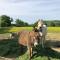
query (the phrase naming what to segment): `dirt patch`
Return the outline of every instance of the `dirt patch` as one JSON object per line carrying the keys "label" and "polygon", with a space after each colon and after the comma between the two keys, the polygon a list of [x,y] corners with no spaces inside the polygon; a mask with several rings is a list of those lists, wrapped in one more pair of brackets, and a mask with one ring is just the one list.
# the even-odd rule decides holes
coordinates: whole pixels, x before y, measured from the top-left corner
{"label": "dirt patch", "polygon": [[53,47],[51,47],[51,49],[57,52],[60,52],[60,33],[47,33],[46,40],[49,41],[48,46],[49,44],[52,45],[56,45]]}
{"label": "dirt patch", "polygon": [[50,48],[53,50],[60,53],[60,48]]}
{"label": "dirt patch", "polygon": [[46,38],[46,40],[50,40],[57,41],[55,40],[60,41],[60,33],[47,33]]}
{"label": "dirt patch", "polygon": [[0,60],[17,60],[14,58],[9,58],[1,57],[0,55]]}
{"label": "dirt patch", "polygon": [[0,34],[0,40],[7,39],[11,38],[10,37],[10,33],[5,33],[7,34]]}

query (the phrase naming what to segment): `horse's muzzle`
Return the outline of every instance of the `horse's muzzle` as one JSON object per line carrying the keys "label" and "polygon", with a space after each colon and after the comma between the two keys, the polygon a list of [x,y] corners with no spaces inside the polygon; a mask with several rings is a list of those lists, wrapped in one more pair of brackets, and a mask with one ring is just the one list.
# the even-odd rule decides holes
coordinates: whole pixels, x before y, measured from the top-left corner
{"label": "horse's muzzle", "polygon": [[34,43],[35,48],[38,44],[38,42],[34,42]]}

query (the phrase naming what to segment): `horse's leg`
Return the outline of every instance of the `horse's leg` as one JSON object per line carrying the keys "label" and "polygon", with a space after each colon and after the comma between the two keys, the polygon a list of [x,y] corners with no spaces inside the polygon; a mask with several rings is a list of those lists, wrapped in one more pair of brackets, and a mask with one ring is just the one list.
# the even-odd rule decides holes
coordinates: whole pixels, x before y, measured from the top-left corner
{"label": "horse's leg", "polygon": [[44,46],[45,44],[45,36],[42,36],[41,41],[42,39],[42,48],[46,47]]}
{"label": "horse's leg", "polygon": [[30,47],[28,47],[28,51],[27,51],[29,59],[30,60],[31,60],[31,54]]}
{"label": "horse's leg", "polygon": [[43,44],[45,48],[45,41],[46,37],[44,35],[43,40]]}
{"label": "horse's leg", "polygon": [[41,37],[39,37],[39,39],[38,43],[41,44]]}
{"label": "horse's leg", "polygon": [[42,35],[41,40],[41,44],[42,48],[44,48],[43,37]]}
{"label": "horse's leg", "polygon": [[32,54],[32,48],[31,46],[28,50],[29,56],[29,60],[31,60]]}
{"label": "horse's leg", "polygon": [[31,46],[31,58],[33,54],[32,48]]}

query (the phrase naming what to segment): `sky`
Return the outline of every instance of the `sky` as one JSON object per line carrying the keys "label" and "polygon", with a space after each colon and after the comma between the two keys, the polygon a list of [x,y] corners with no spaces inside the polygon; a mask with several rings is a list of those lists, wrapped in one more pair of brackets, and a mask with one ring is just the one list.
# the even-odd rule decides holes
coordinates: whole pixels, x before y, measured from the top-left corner
{"label": "sky", "polygon": [[0,0],[0,15],[7,15],[13,18],[15,22],[15,19],[19,19],[18,18],[31,24],[32,23],[36,22],[38,19],[48,20],[52,20],[50,19],[55,20],[57,20],[55,19],[60,20],[60,0]]}

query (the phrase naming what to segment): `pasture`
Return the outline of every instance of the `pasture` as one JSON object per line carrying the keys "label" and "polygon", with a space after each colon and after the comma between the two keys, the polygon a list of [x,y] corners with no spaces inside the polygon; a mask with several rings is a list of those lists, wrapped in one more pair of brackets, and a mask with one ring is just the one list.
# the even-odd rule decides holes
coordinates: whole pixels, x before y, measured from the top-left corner
{"label": "pasture", "polygon": [[[32,27],[2,27],[4,28],[0,28],[0,34],[4,33],[3,34],[5,33],[16,32],[23,30],[27,30],[31,31],[32,29]],[[47,32],[48,32],[52,33],[50,32],[55,33],[53,32],[58,33],[60,32],[60,27],[48,27]]]}
{"label": "pasture", "polygon": [[[22,54],[21,55],[20,47],[18,43],[18,38],[16,37],[12,39],[3,39],[9,37],[9,33],[12,32],[17,32],[23,30],[32,30],[32,27],[7,27],[5,28],[0,28],[0,39],[1,37],[0,41],[1,39],[0,44],[0,60],[28,60],[28,56],[26,52],[25,52]],[[35,53],[32,59],[33,60],[60,60],[60,52],[58,52],[50,48],[51,47],[53,47],[54,45],[59,44],[60,44],[60,27],[48,27],[48,31],[47,29],[48,32],[46,37],[47,43],[45,44],[49,43],[48,44],[50,47],[48,48],[43,49],[40,45],[35,49],[37,52],[38,53]],[[49,42],[48,41],[49,39]],[[51,42],[52,41],[54,42]],[[56,44],[54,44],[54,43],[55,43]],[[47,46],[48,45],[46,45],[46,46]],[[52,46],[52,45],[53,45],[53,46]]]}

